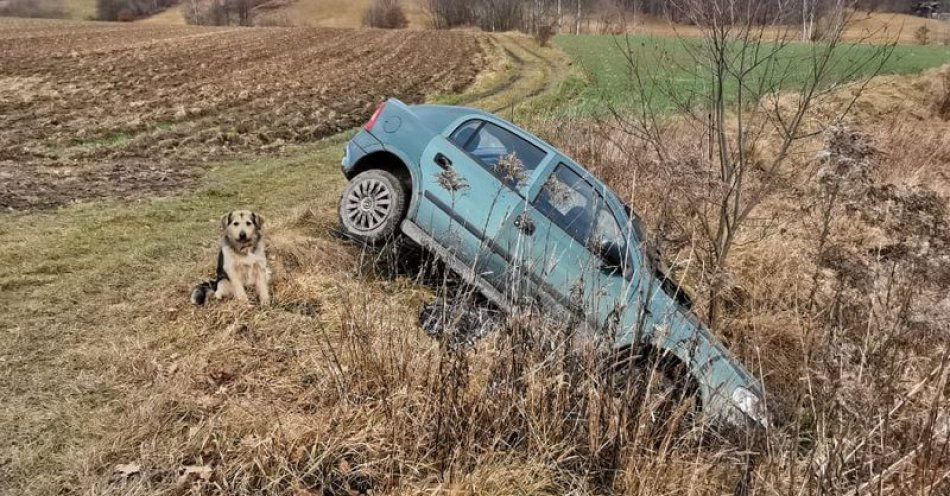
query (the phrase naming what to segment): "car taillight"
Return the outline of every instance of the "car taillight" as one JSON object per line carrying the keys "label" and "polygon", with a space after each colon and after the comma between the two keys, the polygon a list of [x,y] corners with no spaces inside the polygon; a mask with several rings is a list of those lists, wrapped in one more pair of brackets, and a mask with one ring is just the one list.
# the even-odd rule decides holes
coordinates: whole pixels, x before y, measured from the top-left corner
{"label": "car taillight", "polygon": [[371,131],[375,125],[379,117],[382,113],[386,104],[384,102],[379,105],[370,119],[367,123],[363,126],[366,131]]}

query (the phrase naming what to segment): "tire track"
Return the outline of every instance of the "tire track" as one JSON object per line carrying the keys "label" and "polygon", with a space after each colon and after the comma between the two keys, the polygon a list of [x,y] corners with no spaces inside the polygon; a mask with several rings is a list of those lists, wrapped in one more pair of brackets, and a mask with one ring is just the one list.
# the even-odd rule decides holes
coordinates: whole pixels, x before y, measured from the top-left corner
{"label": "tire track", "polygon": [[498,55],[506,58],[511,67],[512,74],[502,82],[489,90],[461,98],[458,104],[478,108],[495,113],[505,110],[513,111],[517,107],[555,89],[562,78],[557,75],[567,73],[567,59],[553,48],[544,48],[531,46],[535,43],[525,36],[514,34],[501,34],[490,36]]}

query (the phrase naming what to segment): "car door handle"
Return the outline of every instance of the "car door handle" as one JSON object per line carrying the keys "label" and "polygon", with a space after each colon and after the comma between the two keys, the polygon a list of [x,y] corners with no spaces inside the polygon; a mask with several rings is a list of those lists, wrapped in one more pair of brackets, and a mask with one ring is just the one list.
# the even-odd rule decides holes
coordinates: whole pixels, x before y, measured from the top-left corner
{"label": "car door handle", "polygon": [[443,169],[447,169],[453,165],[451,160],[447,157],[441,153],[436,153],[434,160],[437,165]]}
{"label": "car door handle", "polygon": [[536,226],[534,222],[527,213],[523,213],[515,218],[513,223],[520,231],[526,235],[531,236],[535,233]]}

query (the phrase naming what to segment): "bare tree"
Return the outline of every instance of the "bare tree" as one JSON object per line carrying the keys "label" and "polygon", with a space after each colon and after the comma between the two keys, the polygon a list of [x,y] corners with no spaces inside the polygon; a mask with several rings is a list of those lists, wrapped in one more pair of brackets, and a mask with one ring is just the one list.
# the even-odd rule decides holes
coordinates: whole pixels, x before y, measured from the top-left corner
{"label": "bare tree", "polygon": [[255,8],[264,3],[265,0],[187,0],[181,7],[184,11],[187,22],[202,25],[231,25],[250,26],[254,24]]}
{"label": "bare tree", "polygon": [[[801,141],[822,131],[820,124],[806,122],[806,113],[825,97],[849,81],[858,80],[850,101],[839,109],[836,120],[847,114],[869,78],[878,72],[891,53],[892,45],[881,45],[869,53],[841,43],[845,22],[836,22],[823,43],[804,46],[793,43],[796,32],[778,27],[788,13],[757,2],[738,3],[727,0],[678,0],[671,3],[677,15],[700,27],[703,35],[699,39],[679,38],[675,49],[658,49],[660,60],[642,59],[638,45],[627,36],[618,44],[625,54],[631,75],[631,88],[634,95],[633,114],[615,108],[613,113],[620,129],[649,143],[661,163],[680,159],[668,144],[668,132],[688,133],[702,143],[703,157],[695,157],[696,176],[682,179],[685,189],[692,187],[693,200],[684,205],[699,222],[705,244],[704,263],[710,325],[716,325],[723,291],[727,285],[729,260],[740,234],[760,204],[770,198],[780,186],[794,179],[795,172],[786,167]],[[834,6],[835,15],[845,17],[850,6],[839,0]],[[684,87],[683,74],[698,82]]]}

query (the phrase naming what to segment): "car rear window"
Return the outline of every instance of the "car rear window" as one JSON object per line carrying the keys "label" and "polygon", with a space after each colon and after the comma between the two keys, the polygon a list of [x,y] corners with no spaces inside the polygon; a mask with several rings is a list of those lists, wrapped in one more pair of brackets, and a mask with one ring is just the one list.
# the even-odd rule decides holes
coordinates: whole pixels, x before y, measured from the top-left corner
{"label": "car rear window", "polygon": [[462,125],[451,135],[451,140],[507,185],[516,188],[525,182],[546,156],[546,152],[514,133],[492,123],[478,120],[473,120]]}

